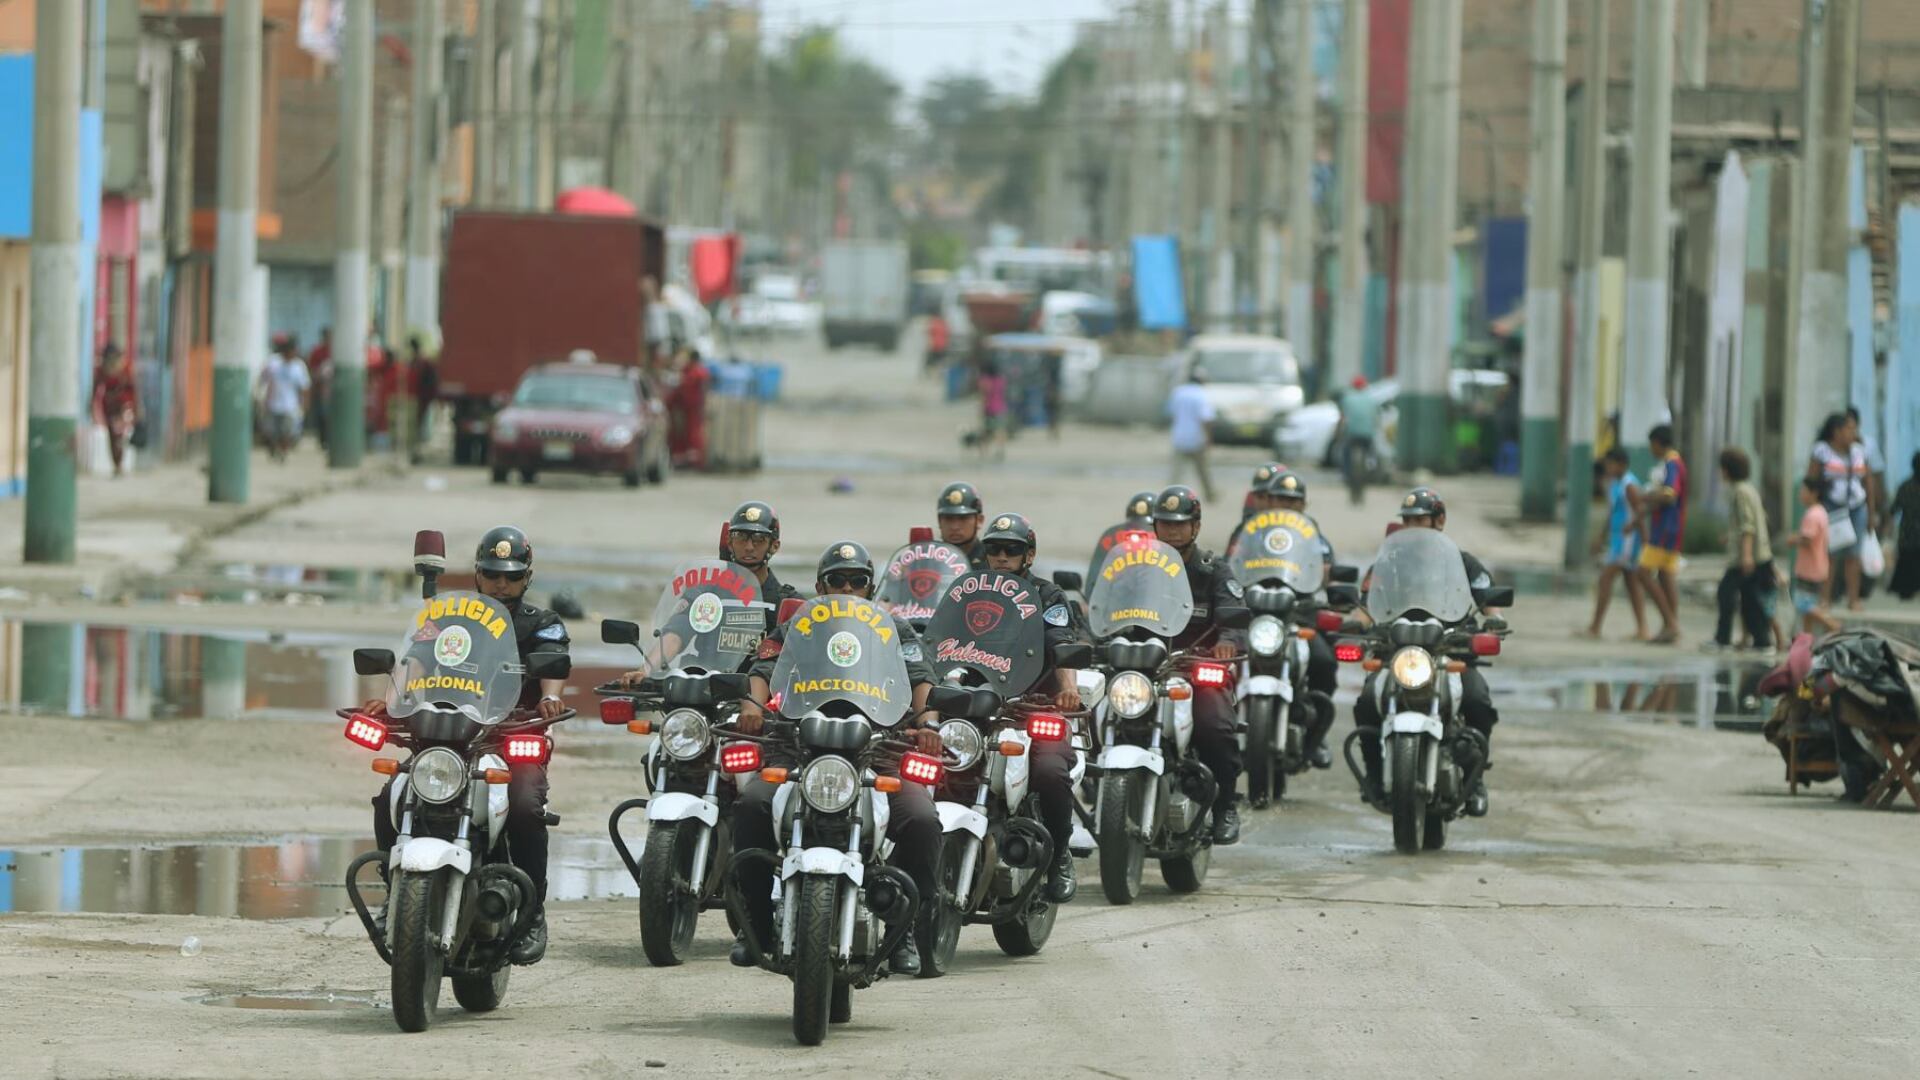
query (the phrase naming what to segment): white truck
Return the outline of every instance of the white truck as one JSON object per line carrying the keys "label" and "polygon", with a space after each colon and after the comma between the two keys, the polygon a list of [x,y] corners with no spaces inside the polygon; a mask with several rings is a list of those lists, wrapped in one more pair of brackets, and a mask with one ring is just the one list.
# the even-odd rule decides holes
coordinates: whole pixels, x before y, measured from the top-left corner
{"label": "white truck", "polygon": [[822,264],[822,332],[829,350],[854,342],[867,342],[889,352],[895,351],[908,317],[909,257],[906,244],[886,241],[833,241],[824,249]]}

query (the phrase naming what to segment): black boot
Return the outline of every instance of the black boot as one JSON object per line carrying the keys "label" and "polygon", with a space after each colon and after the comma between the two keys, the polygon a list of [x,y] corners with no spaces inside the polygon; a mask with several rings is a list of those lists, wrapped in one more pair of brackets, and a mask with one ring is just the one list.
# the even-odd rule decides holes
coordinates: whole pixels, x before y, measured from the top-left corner
{"label": "black boot", "polygon": [[534,964],[543,958],[548,942],[547,928],[543,908],[538,908],[535,913],[527,929],[512,945],[509,951],[509,959],[513,964],[522,966]]}
{"label": "black boot", "polygon": [[1389,809],[1386,793],[1378,771],[1369,769],[1361,781],[1361,793],[1364,801],[1373,808],[1384,812]]}
{"label": "black boot", "polygon": [[889,958],[889,969],[894,974],[910,976],[918,975],[921,969],[921,961],[913,935],[909,933]]}
{"label": "black boot", "polygon": [[1489,808],[1488,793],[1483,775],[1476,778],[1468,794],[1465,809],[1467,815],[1473,817],[1484,817],[1487,813]]}
{"label": "black boot", "polygon": [[1049,875],[1046,891],[1047,899],[1057,904],[1063,904],[1072,900],[1077,892],[1074,861],[1071,851],[1062,847],[1055,856]]}
{"label": "black boot", "polygon": [[1309,751],[1307,757],[1312,767],[1316,769],[1329,769],[1334,761],[1332,751],[1322,742],[1317,742]]}
{"label": "black boot", "polygon": [[1212,828],[1212,841],[1215,846],[1227,846],[1235,844],[1239,841],[1241,827],[1236,805],[1230,800],[1223,805],[1216,808]]}
{"label": "black boot", "polygon": [[745,968],[755,966],[748,949],[744,932],[737,935],[729,954],[729,961],[733,966]]}

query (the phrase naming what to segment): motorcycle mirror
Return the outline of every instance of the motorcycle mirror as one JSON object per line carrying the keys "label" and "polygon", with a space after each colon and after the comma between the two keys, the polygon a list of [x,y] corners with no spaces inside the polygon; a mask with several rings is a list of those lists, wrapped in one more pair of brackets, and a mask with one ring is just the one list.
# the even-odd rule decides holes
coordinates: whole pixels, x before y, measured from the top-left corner
{"label": "motorcycle mirror", "polygon": [[710,675],[708,680],[716,700],[723,701],[739,700],[748,694],[750,683],[750,676],[745,673],[728,672]]}
{"label": "motorcycle mirror", "polygon": [[601,637],[604,643],[615,644],[637,645],[640,640],[640,629],[636,623],[630,621],[611,619],[604,619],[601,623]]}
{"label": "motorcycle mirror", "polygon": [[1064,591],[1071,592],[1082,592],[1084,588],[1084,576],[1078,572],[1067,570],[1055,570],[1052,575],[1052,579],[1056,585]]}
{"label": "motorcycle mirror", "polygon": [[1359,580],[1359,571],[1356,566],[1341,564],[1335,564],[1332,569],[1331,576],[1331,581],[1340,584],[1356,584]]}
{"label": "motorcycle mirror", "polygon": [[540,679],[564,679],[571,673],[571,660],[569,655],[562,653],[539,652],[533,655],[527,662],[527,675]]}
{"label": "motorcycle mirror", "polygon": [[1233,630],[1244,629],[1250,625],[1253,617],[1252,611],[1247,607],[1216,608],[1215,615],[1215,623],[1222,628]]}
{"label": "motorcycle mirror", "polygon": [[943,716],[956,717],[969,715],[973,701],[973,693],[964,687],[937,685],[930,688],[928,693],[927,706]]}
{"label": "motorcycle mirror", "polygon": [[1482,609],[1511,607],[1514,599],[1514,589],[1510,586],[1494,587],[1474,590],[1474,598],[1476,606]]}
{"label": "motorcycle mirror", "polygon": [[1002,701],[999,694],[989,688],[980,688],[971,692],[971,700],[965,715],[968,719],[987,719],[992,717],[999,711]]}
{"label": "motorcycle mirror", "polygon": [[1328,604],[1333,607],[1354,607],[1360,602],[1360,594],[1358,588],[1351,584],[1338,584],[1328,586],[1326,590]]}
{"label": "motorcycle mirror", "polygon": [[390,650],[381,648],[360,648],[353,651],[353,660],[356,674],[363,677],[370,677],[391,674],[396,664],[395,654]]}
{"label": "motorcycle mirror", "polygon": [[1054,665],[1058,668],[1077,670],[1090,666],[1094,655],[1092,645],[1085,643],[1076,642],[1056,647],[1054,657]]}

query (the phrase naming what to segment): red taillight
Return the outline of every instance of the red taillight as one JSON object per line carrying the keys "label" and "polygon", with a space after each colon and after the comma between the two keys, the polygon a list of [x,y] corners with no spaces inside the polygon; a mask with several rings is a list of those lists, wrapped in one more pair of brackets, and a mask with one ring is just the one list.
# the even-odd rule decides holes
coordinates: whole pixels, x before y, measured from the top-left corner
{"label": "red taillight", "polygon": [[541,764],[547,761],[551,752],[551,741],[548,737],[540,735],[517,735],[506,738],[503,748],[503,757],[511,764]]}
{"label": "red taillight", "polygon": [[387,728],[376,720],[364,714],[355,713],[349,720],[344,733],[347,739],[371,751],[378,751],[386,744]]}
{"label": "red taillight", "polygon": [[636,708],[632,698],[606,698],[601,700],[599,707],[602,723],[611,726],[624,726],[635,720]]}
{"label": "red taillight", "polygon": [[1501,640],[1498,635],[1490,633],[1481,633],[1473,635],[1471,643],[1472,651],[1476,656],[1498,656],[1501,651]]}
{"label": "red taillight", "polygon": [[1363,659],[1365,654],[1365,649],[1362,644],[1355,642],[1345,642],[1335,645],[1334,652],[1336,661],[1346,663],[1357,662]]}
{"label": "red taillight", "polygon": [[733,743],[724,747],[721,753],[721,763],[723,771],[730,774],[757,772],[762,766],[762,754],[760,746],[754,743]]}
{"label": "red taillight", "polygon": [[909,752],[902,756],[899,774],[903,780],[929,786],[939,785],[944,772],[944,767],[939,761],[930,756]]}
{"label": "red taillight", "polygon": [[1201,663],[1194,666],[1192,680],[1195,685],[1205,687],[1222,687],[1227,684],[1230,672],[1226,665]]}
{"label": "red taillight", "polygon": [[1027,732],[1032,739],[1040,741],[1060,741],[1067,738],[1070,728],[1065,718],[1059,715],[1048,713],[1035,713],[1028,718]]}
{"label": "red taillight", "polygon": [[1317,614],[1317,626],[1320,631],[1331,633],[1339,631],[1344,623],[1344,618],[1338,611],[1324,610]]}

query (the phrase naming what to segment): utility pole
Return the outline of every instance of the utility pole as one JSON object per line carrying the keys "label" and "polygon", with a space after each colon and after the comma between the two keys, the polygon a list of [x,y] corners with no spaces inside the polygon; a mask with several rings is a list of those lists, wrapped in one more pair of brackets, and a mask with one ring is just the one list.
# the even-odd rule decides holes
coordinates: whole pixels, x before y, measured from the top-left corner
{"label": "utility pole", "polygon": [[1246,194],[1244,218],[1237,231],[1241,239],[1238,280],[1243,283],[1229,302],[1237,324],[1242,294],[1248,298],[1249,325],[1245,328],[1256,333],[1266,331],[1268,313],[1263,306],[1268,270],[1262,244],[1269,227],[1267,211],[1268,182],[1265,158],[1269,141],[1272,102],[1273,36],[1278,0],[1254,0],[1248,48],[1248,93],[1244,159]]}
{"label": "utility pole", "polygon": [[1624,346],[1625,381],[1618,442],[1633,454],[1633,467],[1643,478],[1652,461],[1646,442],[1666,403],[1665,385],[1668,368],[1669,273],[1670,244],[1668,223],[1670,191],[1674,0],[1636,0],[1632,176]]}
{"label": "utility pole", "polygon": [[357,468],[362,462],[365,440],[366,339],[369,327],[368,258],[371,192],[373,0],[346,0],[341,78],[341,119],[338,158],[338,211],[334,293],[334,339],[328,432],[330,466],[337,468]]}
{"label": "utility pole", "polygon": [[1230,16],[1227,3],[1222,0],[1214,8],[1210,38],[1211,88],[1215,111],[1212,138],[1214,158],[1208,236],[1211,255],[1207,290],[1208,329],[1214,332],[1230,331],[1234,306],[1235,274],[1232,242],[1233,142],[1233,107],[1229,48]]}
{"label": "utility pole", "polygon": [[1414,469],[1435,469],[1450,463],[1446,427],[1452,335],[1452,245],[1458,189],[1459,69],[1462,25],[1459,0],[1432,0],[1415,6],[1430,10],[1431,50],[1425,87],[1410,83],[1410,93],[1419,93],[1426,101],[1419,140],[1425,152],[1419,168],[1409,180],[1421,189],[1413,225],[1419,236],[1417,274],[1411,297],[1419,313],[1402,384],[1399,410],[1403,442],[1411,441],[1401,460]]}
{"label": "utility pole", "polygon": [[556,0],[541,0],[535,22],[537,36],[537,92],[528,99],[534,114],[532,120],[535,141],[534,194],[535,206],[546,209],[552,205],[556,167],[555,125],[557,37],[555,18]]}
{"label": "utility pole", "polygon": [[1336,301],[1333,350],[1329,360],[1333,375],[1328,391],[1346,384],[1362,371],[1368,273],[1366,243],[1367,202],[1366,151],[1369,117],[1368,88],[1370,0],[1345,0],[1340,80],[1341,112],[1336,169],[1340,186],[1339,250],[1340,280]]}
{"label": "utility pole", "polygon": [[257,326],[255,313],[256,223],[261,111],[262,33],[260,0],[228,0],[223,21],[217,229],[215,277],[215,349],[209,494],[212,502],[247,503],[253,428],[251,359],[262,345],[254,339]]}
{"label": "utility pole", "polygon": [[33,160],[28,460],[23,544],[26,563],[73,563],[77,514],[77,460],[81,351],[81,217],[79,205],[79,125],[81,106],[83,7],[68,0],[38,0],[36,11]]}
{"label": "utility pole", "polygon": [[532,37],[533,13],[529,7],[538,0],[507,0],[510,67],[510,107],[509,188],[511,205],[518,210],[531,210],[534,206],[533,174],[534,166],[533,127],[534,96],[532,92],[534,57],[534,42]]}
{"label": "utility pole", "polygon": [[[552,0],[555,6],[555,86],[552,105],[553,155],[552,191],[556,196],[562,185],[562,169],[570,137],[573,95],[574,0]],[[551,205],[551,198],[545,205]]]}
{"label": "utility pole", "polygon": [[1528,280],[1522,387],[1522,518],[1550,522],[1555,514],[1559,476],[1562,318],[1562,242],[1565,154],[1565,76],[1567,41],[1567,0],[1534,0],[1533,87],[1527,268]]}
{"label": "utility pole", "polygon": [[1609,0],[1587,0],[1586,68],[1583,83],[1576,242],[1578,258],[1574,279],[1577,326],[1573,349],[1567,428],[1567,507],[1563,563],[1570,570],[1588,561],[1593,452],[1597,424],[1598,358],[1601,344],[1600,285],[1607,177]]}
{"label": "utility pole", "polygon": [[1707,85],[1710,35],[1710,0],[1681,0],[1681,19],[1678,64],[1680,85],[1689,89],[1702,89]]}
{"label": "utility pole", "polygon": [[1300,361],[1311,369],[1317,369],[1313,320],[1314,278],[1316,247],[1312,184],[1317,145],[1314,103],[1316,88],[1313,67],[1313,11],[1316,0],[1293,0],[1294,16],[1290,70],[1290,181],[1289,204],[1287,337]]}
{"label": "utility pole", "polygon": [[405,166],[407,155],[407,105],[399,96],[387,98],[383,131],[383,149],[381,159],[381,227],[380,260],[385,289],[382,335],[389,361],[404,337],[405,317],[400,296],[404,289],[406,236],[404,207],[406,203]]}
{"label": "utility pole", "polygon": [[[1431,3],[1413,3],[1411,7],[1408,40],[1408,64],[1406,101],[1402,121],[1401,176],[1396,335],[1394,345],[1396,372],[1404,391],[1423,359],[1416,344],[1423,340],[1420,324],[1423,313],[1420,303],[1427,185],[1416,181],[1425,178],[1428,161],[1426,134],[1432,109],[1426,90],[1431,80],[1434,17]],[[1417,455],[1416,427],[1419,416],[1402,414],[1398,428],[1396,453],[1399,460],[1410,463]]]}
{"label": "utility pole", "polygon": [[1820,34],[1816,89],[1818,109],[1808,117],[1809,134],[1802,151],[1809,201],[1804,203],[1808,215],[1799,302],[1800,316],[1786,444],[1791,453],[1811,444],[1821,417],[1847,408],[1850,380],[1835,375],[1846,370],[1849,335],[1847,312],[1847,250],[1853,241],[1848,197],[1859,27],[1859,0],[1830,0],[1814,6],[1809,31]]}
{"label": "utility pole", "polygon": [[491,206],[497,200],[495,134],[498,14],[494,0],[475,0],[476,42],[473,63],[474,187],[472,201],[477,206]]}
{"label": "utility pole", "polygon": [[441,0],[419,0],[415,7],[412,97],[412,139],[409,182],[407,277],[405,289],[407,332],[429,335],[437,325],[438,299],[439,170],[441,151],[438,119],[441,93]]}

